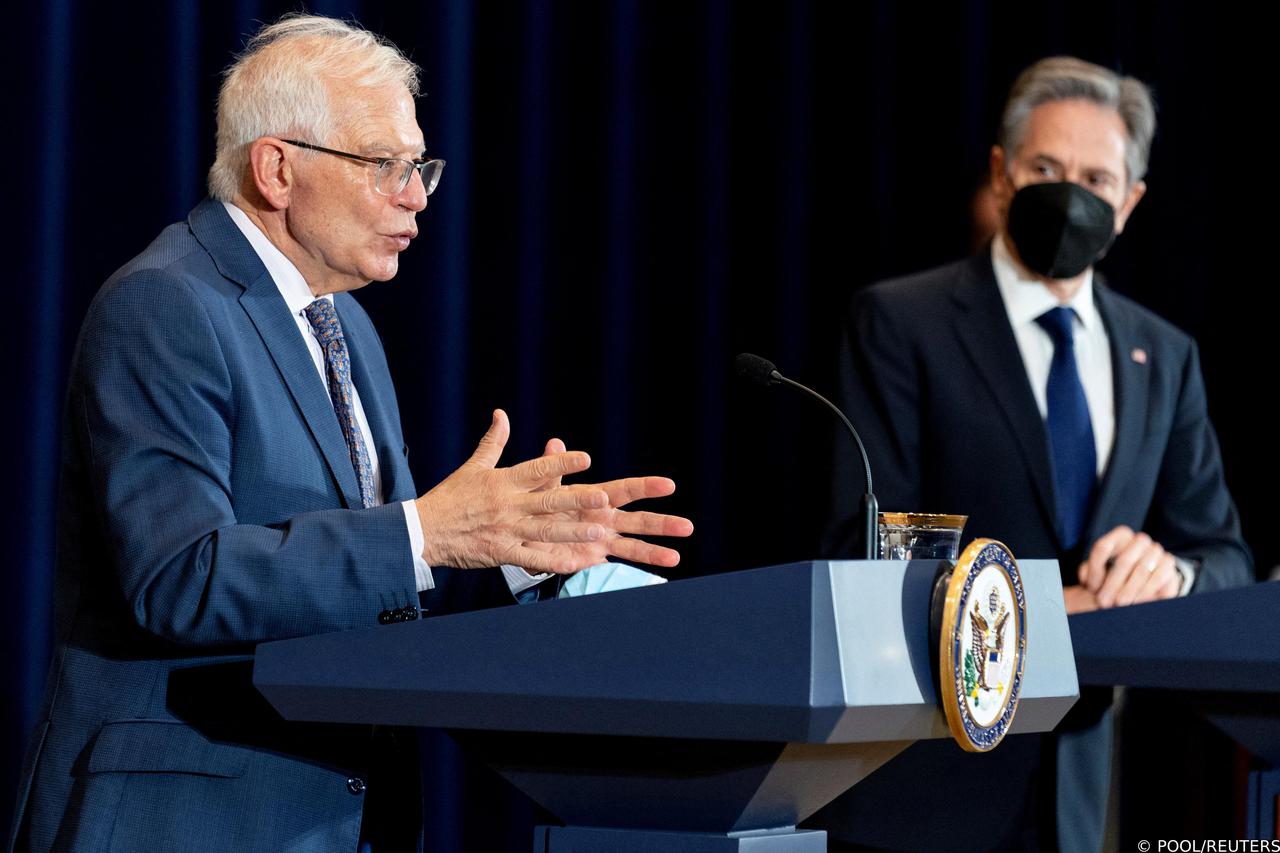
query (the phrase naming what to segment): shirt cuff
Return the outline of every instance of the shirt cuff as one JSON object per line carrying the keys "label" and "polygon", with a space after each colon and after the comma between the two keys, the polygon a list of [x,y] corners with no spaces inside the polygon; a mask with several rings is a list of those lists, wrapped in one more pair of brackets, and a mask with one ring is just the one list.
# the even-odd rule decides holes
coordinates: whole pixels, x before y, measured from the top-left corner
{"label": "shirt cuff", "polygon": [[425,545],[425,539],[420,520],[414,500],[406,500],[402,504],[408,532],[416,582],[418,593],[434,589],[434,581],[430,567],[422,556]]}
{"label": "shirt cuff", "polygon": [[1174,561],[1175,569],[1181,577],[1181,584],[1177,594],[1179,597],[1187,595],[1190,591],[1197,577],[1201,561],[1188,559],[1174,555]]}
{"label": "shirt cuff", "polygon": [[551,573],[541,573],[531,576],[521,567],[507,564],[503,564],[501,568],[505,579],[512,594],[515,595],[540,583],[551,577]]}

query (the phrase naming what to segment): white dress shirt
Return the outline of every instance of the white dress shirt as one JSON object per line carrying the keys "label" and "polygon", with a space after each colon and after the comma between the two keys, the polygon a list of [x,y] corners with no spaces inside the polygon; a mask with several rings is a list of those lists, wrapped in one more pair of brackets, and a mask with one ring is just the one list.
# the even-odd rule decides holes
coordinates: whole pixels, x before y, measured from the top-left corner
{"label": "white dress shirt", "polygon": [[[246,238],[265,267],[286,303],[311,356],[327,395],[330,393],[324,354],[304,309],[316,299],[302,275],[292,263],[262,232],[241,209],[230,203],[222,202],[232,220]],[[420,593],[435,587],[430,567],[421,556],[425,546],[425,539],[414,500],[409,500],[402,503],[408,533],[417,589]],[[379,461],[374,440],[356,387],[352,382],[352,391],[354,413],[370,459],[376,504],[384,503]],[[531,576],[519,567],[503,565],[502,570],[509,588],[515,594],[534,585],[551,576],[546,574]],[[332,301],[332,294],[321,297]]]}
{"label": "white dress shirt", "polygon": [[[1043,283],[1022,274],[1001,238],[997,235],[992,246],[993,265],[998,286],[1042,419],[1047,419],[1047,383],[1055,347],[1052,336],[1036,322],[1036,318],[1061,304]],[[1115,415],[1111,350],[1106,329],[1093,301],[1092,288],[1092,267],[1085,274],[1084,283],[1066,306],[1074,310],[1074,350],[1077,368],[1087,402],[1095,444],[1097,475],[1101,480],[1113,448],[1115,435]]]}

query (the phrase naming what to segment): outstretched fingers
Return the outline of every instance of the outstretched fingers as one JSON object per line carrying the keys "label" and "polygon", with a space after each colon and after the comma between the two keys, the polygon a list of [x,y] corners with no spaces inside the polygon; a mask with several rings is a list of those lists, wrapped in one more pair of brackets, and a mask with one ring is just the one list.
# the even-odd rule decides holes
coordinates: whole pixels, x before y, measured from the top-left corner
{"label": "outstretched fingers", "polygon": [[546,455],[517,464],[506,470],[512,484],[521,489],[532,490],[554,482],[559,478],[581,472],[589,468],[591,461],[589,455],[581,451],[571,451]]}
{"label": "outstretched fingers", "polygon": [[520,496],[516,501],[521,510],[530,515],[560,513],[572,513],[606,508],[609,504],[608,494],[602,488],[589,486],[569,486],[531,492]]}
{"label": "outstretched fingers", "polygon": [[[551,438],[547,442],[544,448],[543,456],[553,456],[564,453],[568,450],[562,439],[556,438]],[[562,477],[553,477],[534,490],[539,491],[561,487],[562,482]]]}
{"label": "outstretched fingers", "polygon": [[614,534],[602,524],[593,522],[559,520],[546,517],[535,517],[523,520],[513,526],[513,530],[516,536],[527,542],[558,543],[588,543],[599,542]]}
{"label": "outstretched fingers", "polygon": [[649,536],[688,537],[693,533],[693,525],[689,520],[681,517],[643,511],[619,512],[614,514],[613,527],[618,533]]}
{"label": "outstretched fingers", "polygon": [[576,552],[569,546],[531,542],[514,545],[508,549],[503,558],[503,562],[519,566],[528,572],[535,573],[545,572],[557,574],[571,574],[599,562],[599,559]]}
{"label": "outstretched fingers", "polygon": [[640,540],[623,537],[617,537],[609,542],[609,553],[621,559],[633,562],[669,568],[678,565],[680,558],[679,553],[675,550]]}
{"label": "outstretched fingers", "polygon": [[610,505],[616,508],[624,506],[634,501],[668,496],[675,492],[675,482],[667,477],[649,476],[625,478],[598,484],[603,489],[608,493]]}

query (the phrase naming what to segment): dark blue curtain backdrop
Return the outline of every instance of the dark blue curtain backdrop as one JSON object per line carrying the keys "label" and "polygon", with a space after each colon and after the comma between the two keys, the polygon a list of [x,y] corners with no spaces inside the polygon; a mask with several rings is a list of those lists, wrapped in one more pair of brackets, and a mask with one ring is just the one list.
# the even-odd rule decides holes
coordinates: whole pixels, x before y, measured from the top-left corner
{"label": "dark blue curtain backdrop", "polygon": [[[1161,108],[1147,197],[1104,266],[1114,284],[1198,337],[1231,483],[1261,567],[1280,562],[1280,547],[1268,532],[1277,455],[1265,412],[1276,392],[1272,352],[1276,189],[1272,145],[1254,129],[1271,111],[1274,70],[1264,28],[1211,4],[967,1],[920,8],[898,3],[564,2],[369,2],[314,2],[310,11],[353,17],[394,40],[422,65],[426,95],[418,111],[430,151],[450,163],[397,280],[360,291],[387,344],[418,484],[425,489],[465,459],[497,404],[514,420],[508,460],[534,456],[551,434],[592,452],[599,478],[639,472],[673,475],[681,489],[668,506],[696,520],[677,577],[808,558],[824,511],[828,420],[802,399],[737,386],[728,365],[740,349],[770,355],[788,374],[831,388],[838,316],[852,291],[876,279],[950,260],[969,251],[968,199],[984,169],[1003,95],[1018,69],[1044,55],[1070,51],[1151,81]],[[154,5],[49,0],[8,10],[10,39],[5,54],[7,221],[5,491],[0,617],[6,661],[0,686],[0,827],[6,826],[20,754],[37,708],[50,646],[54,507],[61,403],[66,367],[83,310],[103,279],[203,197],[219,73],[255,26],[295,7],[291,3],[180,0]],[[470,829],[455,798],[431,815],[433,851],[494,848],[505,831],[519,850],[532,812],[498,792],[477,808],[513,817]],[[459,774],[487,780],[448,754],[433,766],[433,784],[452,791]]]}

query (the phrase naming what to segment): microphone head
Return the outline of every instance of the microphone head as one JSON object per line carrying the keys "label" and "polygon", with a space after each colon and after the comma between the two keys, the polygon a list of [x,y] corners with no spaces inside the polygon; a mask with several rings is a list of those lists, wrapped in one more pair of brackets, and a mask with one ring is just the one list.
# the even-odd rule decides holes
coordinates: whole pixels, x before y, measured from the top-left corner
{"label": "microphone head", "polygon": [[771,385],[780,383],[780,375],[773,363],[757,355],[746,353],[739,353],[735,359],[735,365],[738,375],[762,385]]}

